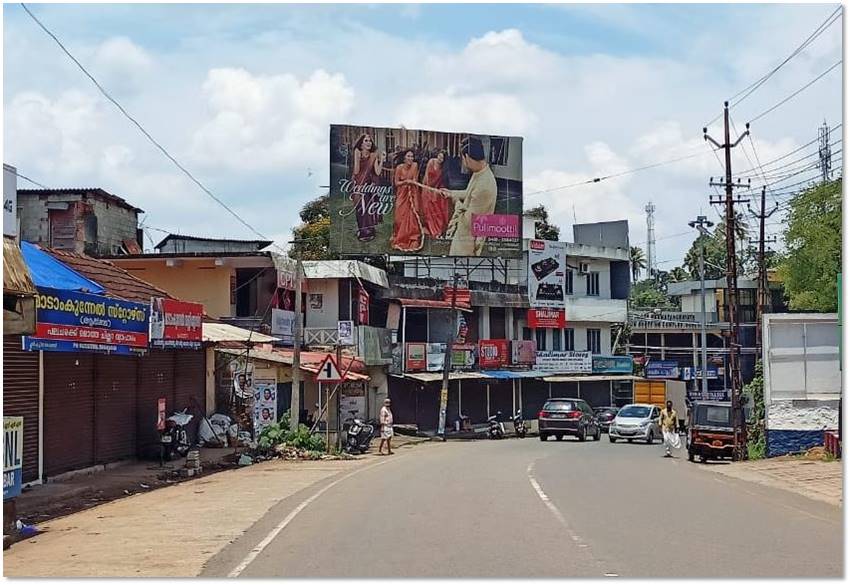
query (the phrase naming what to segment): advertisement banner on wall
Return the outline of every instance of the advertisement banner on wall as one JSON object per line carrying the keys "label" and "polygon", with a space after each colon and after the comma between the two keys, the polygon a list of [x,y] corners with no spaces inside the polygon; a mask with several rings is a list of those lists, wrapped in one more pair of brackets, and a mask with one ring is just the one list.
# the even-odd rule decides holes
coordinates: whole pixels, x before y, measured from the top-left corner
{"label": "advertisement banner on wall", "polygon": [[657,379],[676,379],[680,377],[680,374],[678,364],[675,360],[651,360],[646,364],[645,375],[646,378]]}
{"label": "advertisement banner on wall", "polygon": [[529,328],[547,328],[562,329],[566,326],[565,311],[562,309],[529,309],[527,315],[527,323]]}
{"label": "advertisement banner on wall", "polygon": [[[475,358],[477,346],[474,344],[452,344],[451,365],[452,369],[469,369],[474,367],[476,362]],[[427,371],[435,372],[443,370],[445,359],[446,344],[442,343],[432,343],[427,345]]]}
{"label": "advertisement banner on wall", "polygon": [[576,373],[592,373],[592,354],[587,351],[538,351],[536,354],[536,360],[535,369],[546,372],[561,373],[567,374]]}
{"label": "advertisement banner on wall", "polygon": [[515,365],[533,365],[536,361],[536,342],[532,340],[515,340],[511,342],[511,363]]}
{"label": "advertisement banner on wall", "polygon": [[528,287],[529,305],[533,308],[544,308],[563,309],[565,305],[566,243],[544,240],[530,240],[528,251]]}
{"label": "advertisement banner on wall", "polygon": [[356,344],[355,337],[354,322],[349,320],[344,321],[338,321],[338,336],[337,341],[339,345],[346,345],[350,346]]}
{"label": "advertisement banner on wall", "polygon": [[330,179],[331,250],[338,253],[370,255],[478,256],[516,258],[522,255],[522,138],[406,129],[332,125],[330,129]]}
{"label": "advertisement banner on wall", "polygon": [[292,344],[294,339],[294,331],[295,311],[273,308],[271,311],[271,335],[279,338],[285,343]]}
{"label": "advertisement banner on wall", "polygon": [[427,343],[406,343],[406,350],[405,371],[413,372],[418,371],[423,371],[427,369]]}
{"label": "advertisement banner on wall", "polygon": [[277,421],[277,383],[275,379],[255,379],[253,383],[254,411],[254,431],[256,439],[265,427],[269,426]]}
{"label": "advertisement banner on wall", "polygon": [[510,363],[509,341],[505,339],[488,339],[479,341],[479,364],[481,368],[500,368]]}
{"label": "advertisement banner on wall", "polygon": [[203,336],[202,328],[204,308],[203,304],[156,297],[151,299],[150,320],[150,346],[159,348],[200,349]]}
{"label": "advertisement banner on wall", "polygon": [[391,364],[393,359],[392,333],[389,329],[375,327],[363,326],[356,327],[358,355],[367,366]]}
{"label": "advertisement banner on wall", "polygon": [[39,288],[36,297],[36,330],[33,336],[23,338],[23,349],[30,351],[103,352],[122,354],[133,354],[144,353],[148,346],[149,322],[149,305],[125,301],[102,296],[57,289]]}
{"label": "advertisement banner on wall", "polygon": [[4,459],[3,496],[4,500],[16,497],[21,493],[22,485],[23,434],[24,417],[4,417],[4,426],[3,447]]}
{"label": "advertisement banner on wall", "polygon": [[631,374],[633,371],[633,360],[631,356],[592,356],[592,369],[593,373],[614,373]]}

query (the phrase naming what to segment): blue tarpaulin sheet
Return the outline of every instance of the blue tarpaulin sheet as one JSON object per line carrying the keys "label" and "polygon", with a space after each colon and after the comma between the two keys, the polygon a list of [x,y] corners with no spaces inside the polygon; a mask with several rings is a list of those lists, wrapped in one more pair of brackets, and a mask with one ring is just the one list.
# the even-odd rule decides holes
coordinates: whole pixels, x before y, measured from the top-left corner
{"label": "blue tarpaulin sheet", "polygon": [[83,276],[68,266],[29,242],[21,242],[21,248],[22,254],[29,270],[34,284],[39,287],[85,292],[93,294],[102,294],[106,292],[101,285]]}

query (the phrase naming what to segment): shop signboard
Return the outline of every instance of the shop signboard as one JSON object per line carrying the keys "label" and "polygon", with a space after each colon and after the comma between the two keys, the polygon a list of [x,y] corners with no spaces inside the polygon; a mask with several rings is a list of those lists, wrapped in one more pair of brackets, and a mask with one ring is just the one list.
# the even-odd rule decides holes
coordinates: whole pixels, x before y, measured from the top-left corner
{"label": "shop signboard", "polygon": [[573,373],[592,373],[592,356],[591,352],[585,351],[537,351],[535,369],[540,371],[566,374]]}
{"label": "shop signboard", "polygon": [[633,360],[631,356],[601,356],[597,355],[592,357],[592,369],[593,373],[630,374],[633,372]]}
{"label": "shop signboard", "polygon": [[533,309],[528,309],[527,318],[528,327],[533,329],[542,328],[562,329],[566,326],[565,311],[562,309]]}
{"label": "shop signboard", "polygon": [[288,344],[292,344],[294,339],[294,330],[295,312],[290,310],[272,308],[271,313],[271,334],[276,337],[280,338],[283,343]]}
{"label": "shop signboard", "polygon": [[651,360],[646,364],[645,377],[649,379],[676,379],[680,377],[678,363],[674,360]]}
{"label": "shop signboard", "polygon": [[[453,344],[452,348],[451,363],[452,369],[472,369],[475,365],[475,357],[477,346],[474,344]],[[435,372],[443,370],[445,359],[446,343],[429,343],[427,346],[427,371]]]}
{"label": "shop signboard", "polygon": [[263,429],[277,421],[277,383],[275,379],[255,379],[253,384],[254,394],[254,430],[255,438],[258,438]]}
{"label": "shop signboard", "polygon": [[534,365],[536,361],[536,342],[533,340],[515,340],[511,342],[511,363],[515,365]]}
{"label": "shop signboard", "polygon": [[481,368],[499,368],[510,363],[509,341],[505,339],[487,339],[479,341],[479,364]]}
{"label": "shop signboard", "polygon": [[36,330],[33,336],[23,337],[23,349],[28,351],[101,352],[120,354],[135,354],[144,353],[148,346],[149,336],[149,305],[101,296],[60,289],[39,288],[36,297]]}
{"label": "shop signboard", "polygon": [[156,297],[151,299],[150,320],[150,343],[151,347],[178,349],[200,349],[203,337],[202,327],[204,310],[203,304]]}
{"label": "shop signboard", "polygon": [[529,306],[533,308],[542,308],[563,309],[565,305],[566,242],[559,242],[533,239],[529,241],[528,254],[528,286]]}
{"label": "shop signboard", "polygon": [[330,129],[330,183],[331,249],[338,253],[366,255],[478,256],[508,258],[519,258],[522,253],[522,138],[393,128],[333,125]]}
{"label": "shop signboard", "polygon": [[[695,373],[695,368],[691,367],[681,368],[682,380],[688,381],[693,380],[702,380],[702,368],[697,368]],[[706,371],[706,379],[718,379],[718,369],[715,367],[709,366]]]}
{"label": "shop signboard", "polygon": [[4,436],[3,440],[4,466],[3,496],[4,500],[16,497],[21,493],[22,485],[23,432],[24,417],[4,417]]}
{"label": "shop signboard", "polygon": [[413,372],[420,371],[425,371],[427,368],[427,345],[429,344],[419,342],[413,343],[406,343],[406,350],[405,371]]}

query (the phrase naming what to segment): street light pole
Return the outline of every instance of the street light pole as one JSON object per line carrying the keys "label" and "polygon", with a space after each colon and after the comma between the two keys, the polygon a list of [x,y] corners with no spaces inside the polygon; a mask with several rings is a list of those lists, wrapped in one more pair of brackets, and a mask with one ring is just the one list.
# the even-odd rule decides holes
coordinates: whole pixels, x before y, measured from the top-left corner
{"label": "street light pole", "polygon": [[[707,337],[706,330],[707,324],[705,294],[705,247],[704,242],[700,246],[700,257],[699,264],[701,287],[701,363],[702,367],[701,378],[701,392],[703,401],[708,399],[707,378],[707,372],[708,368],[707,359]],[[688,223],[690,227],[695,227],[699,231],[701,236],[709,236],[708,228],[713,226],[713,223],[708,220],[705,216],[698,216],[696,220]]]}

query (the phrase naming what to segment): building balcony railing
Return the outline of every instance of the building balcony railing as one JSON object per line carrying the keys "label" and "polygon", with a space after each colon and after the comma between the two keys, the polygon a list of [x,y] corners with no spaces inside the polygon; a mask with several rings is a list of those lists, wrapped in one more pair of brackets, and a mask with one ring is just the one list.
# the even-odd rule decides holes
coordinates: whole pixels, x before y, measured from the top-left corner
{"label": "building balcony railing", "polygon": [[[355,326],[353,332],[356,355],[367,365],[384,365],[392,362],[392,334],[391,329],[367,326]],[[338,328],[304,328],[304,344],[307,348],[328,350],[335,347],[339,342]]]}
{"label": "building balcony railing", "polygon": [[338,328],[304,328],[304,345],[309,348],[312,347],[330,347],[335,346],[338,342]]}

